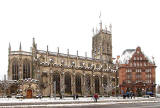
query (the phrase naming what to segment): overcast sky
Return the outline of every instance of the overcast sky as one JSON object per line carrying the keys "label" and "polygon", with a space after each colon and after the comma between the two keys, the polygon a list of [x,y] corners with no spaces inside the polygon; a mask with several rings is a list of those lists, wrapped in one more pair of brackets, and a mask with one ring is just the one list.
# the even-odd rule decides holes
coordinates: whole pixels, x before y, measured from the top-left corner
{"label": "overcast sky", "polygon": [[1,35],[0,43],[1,49],[0,55],[1,59],[0,66],[0,80],[4,79],[3,75],[7,73],[8,63],[8,46],[10,41],[12,50],[18,50],[20,41],[22,44],[22,50],[29,51],[32,44],[32,39],[34,36],[38,45],[38,49],[46,50],[46,46],[49,45],[49,50],[55,52],[57,51],[57,47],[60,47],[60,53],[67,53],[67,49],[69,48],[71,54],[75,55],[77,50],[79,51],[79,55],[84,56],[86,51],[91,58],[92,36],[92,28],[99,28],[99,16],[100,10],[103,25],[103,29],[107,25],[112,24],[113,50],[113,57],[123,54],[121,53],[126,49],[134,49],[138,46],[140,46],[142,50],[146,55],[151,57],[154,56],[157,67],[156,71],[157,77],[157,83],[160,83],[160,76],[159,72],[160,58],[159,42],[160,32],[160,0],[78,0],[14,0],[0,0],[0,37]]}

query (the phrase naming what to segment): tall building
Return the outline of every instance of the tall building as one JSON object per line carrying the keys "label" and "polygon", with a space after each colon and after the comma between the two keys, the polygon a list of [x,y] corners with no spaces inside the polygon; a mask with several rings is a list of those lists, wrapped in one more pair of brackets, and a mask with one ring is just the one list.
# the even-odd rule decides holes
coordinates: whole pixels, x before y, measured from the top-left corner
{"label": "tall building", "polygon": [[[43,96],[53,96],[56,92],[56,95],[60,95],[70,96],[76,94],[83,96],[90,96],[97,92],[100,95],[107,95],[108,91],[106,91],[108,84],[111,80],[113,71],[112,66],[113,68],[112,59],[112,36],[111,31],[106,30],[102,29],[102,23],[100,23],[100,29],[95,32],[92,41],[92,58],[85,56],[86,57],[79,56],[77,50],[77,55],[71,55],[68,50],[67,54],[60,53],[58,48],[58,52],[53,52],[49,51],[48,45],[46,51],[37,49],[37,44],[33,38],[32,50],[33,51],[29,52],[22,50],[21,42],[18,51],[11,51],[11,45],[9,44],[8,67],[8,80],[14,81],[17,84],[12,84],[8,88],[7,94],[20,94],[26,97],[34,97],[40,94]],[[11,89],[17,90],[17,92]]]}
{"label": "tall building", "polygon": [[149,57],[148,57],[142,52],[140,47],[135,48],[137,49],[126,49],[121,56],[118,61],[119,65],[119,71],[118,69],[119,75],[119,85],[121,94],[129,92],[134,92],[136,96],[141,96],[145,94],[149,94],[152,95],[156,93],[155,75],[155,71],[156,67],[154,60],[149,59]]}

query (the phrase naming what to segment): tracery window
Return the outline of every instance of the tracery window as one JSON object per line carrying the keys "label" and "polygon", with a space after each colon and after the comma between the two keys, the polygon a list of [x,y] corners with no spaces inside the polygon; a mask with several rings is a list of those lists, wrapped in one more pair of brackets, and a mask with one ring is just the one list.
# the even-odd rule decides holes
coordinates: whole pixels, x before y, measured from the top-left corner
{"label": "tracery window", "polygon": [[103,85],[105,89],[107,86],[107,82],[108,84],[107,80],[107,76],[105,75],[103,78]]}
{"label": "tracery window", "polygon": [[95,76],[95,93],[99,93],[99,77],[97,76]]}
{"label": "tracery window", "polygon": [[53,73],[53,82],[56,82],[56,93],[60,93],[60,77],[59,73]]}
{"label": "tracery window", "polygon": [[24,60],[23,63],[23,79],[30,78],[31,77],[30,74],[30,62],[28,60]]}
{"label": "tracery window", "polygon": [[81,75],[80,74],[76,74],[75,80],[76,86],[76,93],[81,93]]}
{"label": "tracery window", "polygon": [[67,93],[71,93],[71,75],[68,73],[66,73],[65,76],[65,92]]}
{"label": "tracery window", "polygon": [[12,80],[19,80],[19,65],[17,60],[14,60],[12,64]]}
{"label": "tracery window", "polygon": [[91,79],[90,75],[87,74],[85,78],[85,84],[87,93],[88,92],[90,92],[91,88],[91,80],[89,79]]}

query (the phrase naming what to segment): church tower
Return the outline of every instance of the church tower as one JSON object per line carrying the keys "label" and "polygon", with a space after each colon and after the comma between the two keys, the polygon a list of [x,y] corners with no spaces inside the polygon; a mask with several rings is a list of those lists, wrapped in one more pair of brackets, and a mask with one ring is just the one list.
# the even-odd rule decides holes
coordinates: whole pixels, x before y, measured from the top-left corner
{"label": "church tower", "polygon": [[100,30],[97,30],[96,28],[96,33],[94,33],[94,28],[93,30],[92,45],[92,58],[97,59],[99,59],[103,61],[103,63],[112,63],[112,31],[111,33],[112,29],[112,27],[110,24],[110,31],[107,30],[107,28],[106,26],[104,30],[102,27],[102,21],[100,21]]}

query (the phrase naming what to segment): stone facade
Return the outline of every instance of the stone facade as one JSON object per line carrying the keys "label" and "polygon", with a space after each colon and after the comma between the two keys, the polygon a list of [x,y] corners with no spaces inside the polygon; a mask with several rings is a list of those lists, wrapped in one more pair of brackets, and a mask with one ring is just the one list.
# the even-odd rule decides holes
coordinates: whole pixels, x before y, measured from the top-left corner
{"label": "stone facade", "polygon": [[155,74],[156,65],[155,64],[154,59],[152,60],[148,57],[142,52],[140,47],[135,48],[137,49],[129,49],[125,50],[120,58],[118,58],[119,68],[118,72],[119,74],[119,85],[121,94],[129,92],[133,91],[136,96],[141,96],[147,94],[154,94],[156,93]]}
{"label": "stone facade", "polygon": [[57,96],[61,95],[70,96],[76,94],[80,96],[91,96],[95,93],[98,93],[100,95],[107,95],[106,88],[113,75],[112,50],[112,35],[110,31],[102,30],[102,24],[100,30],[95,33],[92,39],[93,43],[92,44],[92,58],[79,56],[77,50],[77,55],[73,55],[69,54],[69,49],[67,54],[59,53],[59,48],[57,52],[53,52],[49,51],[48,46],[46,51],[37,49],[37,45],[33,37],[32,52],[22,51],[21,43],[18,51],[11,51],[11,45],[9,45],[8,68],[8,80],[23,80],[34,79],[38,81],[32,85],[32,82],[27,83],[27,82],[20,86],[19,89],[22,90],[22,95],[27,96],[27,90],[31,90],[30,91],[33,97],[37,95],[37,88],[42,96],[52,96],[56,94]]}

